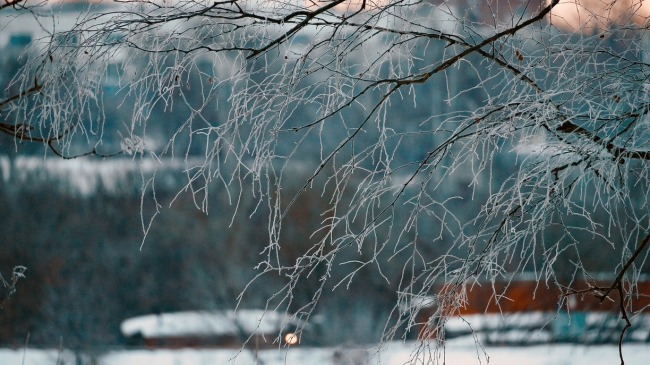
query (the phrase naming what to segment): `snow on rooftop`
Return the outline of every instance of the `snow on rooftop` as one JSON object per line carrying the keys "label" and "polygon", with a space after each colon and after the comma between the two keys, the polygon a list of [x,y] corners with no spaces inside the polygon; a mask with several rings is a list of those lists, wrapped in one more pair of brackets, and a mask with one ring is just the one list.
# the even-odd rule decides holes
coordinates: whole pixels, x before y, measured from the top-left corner
{"label": "snow on rooftop", "polygon": [[455,332],[465,332],[478,331],[493,330],[507,327],[530,328],[540,328],[553,321],[556,313],[550,312],[523,312],[519,313],[513,313],[503,314],[497,313],[475,314],[452,317],[445,323],[445,330]]}
{"label": "snow on rooftop", "polygon": [[121,332],[128,337],[139,334],[146,338],[155,338],[190,335],[199,336],[238,334],[267,333],[274,333],[280,331],[284,325],[294,323],[288,315],[270,311],[258,310],[228,310],[226,311],[192,311],[146,315],[127,319],[121,323]]}

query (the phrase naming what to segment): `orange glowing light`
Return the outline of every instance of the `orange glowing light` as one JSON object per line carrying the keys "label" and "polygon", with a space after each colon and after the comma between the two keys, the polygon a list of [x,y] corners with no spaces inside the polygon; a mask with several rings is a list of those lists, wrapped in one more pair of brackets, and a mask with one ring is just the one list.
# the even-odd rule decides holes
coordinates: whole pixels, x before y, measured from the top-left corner
{"label": "orange glowing light", "polygon": [[289,345],[294,345],[298,343],[298,335],[292,332],[288,332],[290,333],[285,334],[284,339],[285,343]]}
{"label": "orange glowing light", "polygon": [[[575,31],[595,31],[605,28],[608,24],[616,23],[622,25],[632,23],[639,25],[646,25],[650,16],[650,3],[639,0],[561,0],[559,4],[554,7],[550,16],[552,23],[559,28]],[[547,4],[550,4],[551,0],[546,0]]]}

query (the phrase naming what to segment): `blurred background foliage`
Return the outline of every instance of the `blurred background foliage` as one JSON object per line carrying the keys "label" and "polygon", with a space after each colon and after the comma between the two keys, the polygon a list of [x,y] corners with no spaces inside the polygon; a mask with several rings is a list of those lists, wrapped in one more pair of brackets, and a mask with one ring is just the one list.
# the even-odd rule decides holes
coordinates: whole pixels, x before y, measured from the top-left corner
{"label": "blurred background foliage", "polygon": [[[19,281],[17,291],[6,304],[0,315],[0,342],[12,346],[22,346],[28,333],[33,346],[58,346],[60,340],[66,348],[123,345],[126,339],[119,334],[119,324],[124,319],[142,314],[189,310],[230,309],[237,304],[236,298],[259,271],[255,269],[268,242],[268,213],[251,194],[243,193],[238,212],[224,187],[210,191],[208,215],[198,210],[189,191],[176,196],[184,183],[184,175],[173,170],[158,170],[158,181],[175,181],[157,188],[156,196],[163,206],[153,224],[142,247],[140,176],[136,161],[121,159],[128,174],[119,176],[124,180],[118,190],[103,188],[101,182],[83,195],[74,183],[78,177],[73,172],[64,176],[44,173],[41,168],[49,162],[41,157],[29,157],[39,163],[25,175],[26,164],[19,159],[10,160],[11,172],[8,179],[0,181],[0,233],[0,272],[7,277],[15,265],[27,266],[26,278]],[[395,303],[400,281],[410,279],[403,276],[403,267],[411,255],[407,249],[381,268],[384,279],[376,267],[368,266],[359,271],[349,286],[343,285],[331,292],[332,286],[350,272],[350,265],[335,270],[316,312],[325,316],[327,327],[310,339],[311,343],[324,345],[369,343],[378,340]],[[290,265],[321,237],[312,234],[320,227],[328,202],[315,186],[303,193],[290,212],[284,226],[280,262]],[[571,280],[575,269],[571,264],[572,257],[579,254],[588,270],[613,273],[621,249],[596,238],[574,231],[574,237],[580,244],[562,254],[554,266],[559,279]],[[269,274],[253,282],[244,295],[241,308],[264,308],[268,299],[288,281],[281,275]],[[457,173],[458,178],[441,191],[456,196],[460,214],[478,209],[480,188],[472,195],[469,178]],[[433,260],[449,250],[444,242],[452,242],[452,235],[433,245],[425,238],[438,236],[440,228],[423,220],[419,225],[418,245],[426,260]],[[294,289],[292,309],[296,310],[310,302],[320,283],[318,279],[323,273],[317,272]],[[357,253],[345,252],[339,262],[371,257],[373,246],[367,245]],[[565,230],[559,226],[545,231],[545,240],[552,242],[564,239]],[[297,191],[307,176],[298,176],[283,189]],[[143,212],[145,220],[155,212],[155,206],[145,197]],[[511,269],[530,270],[541,263],[532,261],[522,268],[517,262],[509,263]],[[80,164],[80,169],[107,161],[89,159]],[[514,159],[508,163],[504,161],[501,170],[515,167]],[[537,259],[544,257],[538,246]],[[600,219],[606,219],[606,212],[600,212]],[[13,143],[8,137],[2,137],[7,144]],[[381,255],[391,256],[393,249]],[[403,243],[394,244],[398,250]]]}

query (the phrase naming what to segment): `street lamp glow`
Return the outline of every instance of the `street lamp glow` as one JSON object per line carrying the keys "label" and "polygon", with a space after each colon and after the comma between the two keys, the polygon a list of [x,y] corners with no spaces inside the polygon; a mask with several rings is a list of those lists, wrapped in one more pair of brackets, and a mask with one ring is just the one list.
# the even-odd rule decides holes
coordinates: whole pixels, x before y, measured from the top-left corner
{"label": "street lamp glow", "polygon": [[288,332],[290,333],[285,334],[284,339],[285,343],[289,345],[294,345],[298,343],[298,335],[292,332]]}

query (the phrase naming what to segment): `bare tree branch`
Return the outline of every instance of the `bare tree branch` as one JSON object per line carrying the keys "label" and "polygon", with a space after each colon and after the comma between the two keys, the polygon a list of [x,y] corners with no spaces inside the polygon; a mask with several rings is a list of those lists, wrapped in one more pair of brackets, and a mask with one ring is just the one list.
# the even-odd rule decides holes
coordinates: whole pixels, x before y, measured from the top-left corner
{"label": "bare tree branch", "polygon": [[[144,138],[150,130],[163,147],[148,152],[156,165],[184,153],[188,192],[203,199],[194,204],[206,211],[208,190],[215,182],[240,191],[251,191],[258,203],[249,214],[265,216],[269,241],[261,248],[260,277],[277,273],[287,281],[267,305],[310,316],[328,288],[346,288],[367,271],[391,288],[397,298],[392,318],[386,323],[385,340],[392,340],[400,328],[442,336],[446,319],[462,311],[470,284],[485,285],[518,272],[532,272],[540,284],[557,285],[565,296],[595,294],[603,301],[619,291],[621,316],[627,322],[619,338],[619,355],[635,299],[626,293],[630,267],[647,268],[643,257],[650,235],[637,244],[633,239],[648,228],[650,169],[648,78],[650,73],[647,30],[640,9],[612,3],[607,13],[595,8],[578,25],[559,1],[520,4],[519,13],[460,0],[449,2],[369,2],[218,1],[207,4],[182,0],[173,4],[154,2],[122,2],[107,10],[85,13],[67,29],[54,32],[35,48],[11,86],[25,91],[0,103],[3,113],[21,124],[1,123],[0,130],[19,139],[44,142],[59,158],[143,152]],[[303,208],[300,199],[308,195],[323,204],[320,225],[301,248],[289,247],[284,223]],[[127,130],[123,152],[101,154],[96,147],[120,127]],[[606,270],[615,277],[607,288],[591,283],[588,289],[573,290],[595,270]],[[591,241],[610,251],[608,265],[586,262]],[[301,282],[316,280],[309,300],[298,303],[293,293]],[[424,299],[433,297],[437,307],[424,324],[419,317]],[[76,156],[65,153],[76,140],[88,140],[88,152]],[[106,118],[104,100],[110,99],[127,118]],[[435,344],[421,341],[421,352],[445,343],[441,336]],[[288,261],[285,251],[299,252]],[[150,226],[142,219],[145,237]],[[31,84],[36,69],[39,84]],[[625,252],[636,246],[631,258]]]}

